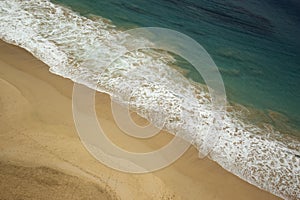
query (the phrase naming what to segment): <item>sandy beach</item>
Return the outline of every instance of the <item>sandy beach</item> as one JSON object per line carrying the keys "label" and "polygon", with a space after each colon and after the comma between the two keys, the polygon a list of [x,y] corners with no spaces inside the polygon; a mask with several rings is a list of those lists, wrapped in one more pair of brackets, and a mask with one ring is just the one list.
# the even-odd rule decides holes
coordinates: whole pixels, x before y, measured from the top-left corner
{"label": "sandy beach", "polygon": [[[25,50],[1,41],[0,46],[0,146],[0,199],[129,199],[169,199],[242,200],[254,199],[261,200],[271,200],[279,198],[252,185],[227,172],[214,162],[208,159],[199,159],[196,149],[192,147],[178,160],[170,166],[156,172],[142,175],[122,173],[105,166],[92,157],[81,143],[75,128],[72,113],[72,96],[73,82],[48,72],[48,66],[35,58]],[[165,145],[173,136],[165,131],[148,140],[135,140],[124,133],[115,125],[111,111],[110,98],[107,94],[97,93],[96,98],[96,107],[99,121],[111,140],[121,147],[127,150],[141,152],[153,150]],[[133,114],[134,120],[139,124],[147,123],[142,118]]]}

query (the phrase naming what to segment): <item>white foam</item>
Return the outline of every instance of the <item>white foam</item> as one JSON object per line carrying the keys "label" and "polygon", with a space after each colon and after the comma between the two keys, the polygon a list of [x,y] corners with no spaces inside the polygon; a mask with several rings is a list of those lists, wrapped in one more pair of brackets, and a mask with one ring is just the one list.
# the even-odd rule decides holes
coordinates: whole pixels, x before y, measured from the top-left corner
{"label": "white foam", "polygon": [[[214,111],[207,93],[205,89],[193,85],[179,73],[169,66],[167,62],[172,62],[172,58],[166,54],[158,54],[154,52],[145,52],[139,51],[128,53],[108,67],[103,66],[106,60],[98,60],[99,56],[109,59],[120,52],[126,52],[125,48],[116,42],[115,34],[119,32],[115,27],[100,17],[96,20],[90,20],[68,9],[44,0],[23,1],[19,0],[11,0],[9,1],[0,1],[0,38],[7,42],[15,44],[26,49],[49,66],[51,72],[88,86],[99,91],[108,93],[124,102],[130,97],[130,106],[153,123],[159,125],[166,118],[165,128],[171,132],[190,140],[199,150],[203,142],[207,132],[214,122]],[[210,158],[219,163],[222,167],[252,184],[286,199],[300,199],[300,159],[294,154],[300,154],[300,144],[294,141],[281,142],[266,135],[267,130],[240,121],[233,113],[228,113],[224,120],[224,127],[219,142],[210,154]],[[293,142],[293,148],[288,147],[287,142]]]}

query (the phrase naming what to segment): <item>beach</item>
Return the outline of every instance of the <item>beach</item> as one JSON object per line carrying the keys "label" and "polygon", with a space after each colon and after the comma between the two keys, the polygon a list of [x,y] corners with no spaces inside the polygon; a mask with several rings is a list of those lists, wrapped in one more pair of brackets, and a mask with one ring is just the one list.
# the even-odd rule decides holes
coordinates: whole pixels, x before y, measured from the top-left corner
{"label": "beach", "polygon": [[[1,178],[0,187],[0,199],[206,199],[257,199],[270,200],[279,198],[254,186],[249,184],[223,169],[216,163],[208,159],[199,159],[197,150],[192,147],[178,160],[170,166],[156,172],[145,174],[128,174],[114,170],[104,165],[91,156],[80,141],[75,128],[72,113],[72,96],[73,82],[49,72],[49,67],[26,51],[20,48],[1,41],[0,46],[0,133],[0,169]],[[96,92],[96,106],[99,122],[112,141],[123,148],[132,151],[149,151],[161,147],[171,139],[172,135],[166,132],[161,132],[149,141],[137,140],[131,138],[122,132],[115,124],[111,112],[110,98],[107,94]],[[142,124],[146,121],[134,114],[134,120]]]}

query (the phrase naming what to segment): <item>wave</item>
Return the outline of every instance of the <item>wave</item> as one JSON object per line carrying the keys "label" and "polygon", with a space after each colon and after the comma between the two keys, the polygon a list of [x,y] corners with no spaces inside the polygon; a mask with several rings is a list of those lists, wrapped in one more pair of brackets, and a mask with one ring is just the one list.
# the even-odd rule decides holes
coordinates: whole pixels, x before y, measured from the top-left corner
{"label": "wave", "polygon": [[[49,66],[52,73],[65,77],[99,91],[107,93],[123,102],[128,103],[130,107],[156,125],[161,126],[161,122],[166,120],[165,129],[190,141],[200,152],[206,136],[206,131],[214,122],[214,112],[209,95],[205,87],[193,84],[171,66],[174,59],[166,53],[153,51],[136,51],[127,53],[108,67],[104,65],[107,60],[99,60],[99,56],[108,60],[121,52],[125,52],[126,48],[118,43],[116,36],[120,31],[106,19],[100,17],[89,19],[69,9],[45,0],[34,0],[28,1],[12,0],[10,1],[0,1],[0,38],[5,41],[19,46],[26,49]],[[224,126],[219,140],[208,156],[218,163],[225,169],[252,184],[283,198],[290,199],[300,199],[300,143],[296,140],[282,138],[280,134],[271,128],[264,128],[242,121],[236,112],[228,110],[223,122]]]}

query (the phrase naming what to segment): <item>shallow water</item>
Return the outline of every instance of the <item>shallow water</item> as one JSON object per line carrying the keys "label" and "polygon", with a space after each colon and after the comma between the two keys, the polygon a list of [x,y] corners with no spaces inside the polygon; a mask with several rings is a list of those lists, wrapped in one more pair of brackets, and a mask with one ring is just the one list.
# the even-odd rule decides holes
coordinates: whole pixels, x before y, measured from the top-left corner
{"label": "shallow water", "polygon": [[[138,26],[147,27],[153,26],[169,28],[186,34],[199,42],[210,53],[220,70],[224,80],[229,100],[265,111],[272,110],[287,116],[289,125],[300,129],[300,123],[300,40],[300,3],[294,0],[284,1],[276,1],[272,0],[264,1],[253,0],[247,1],[225,1],[215,0],[211,1],[205,0],[164,0],[160,1],[118,0],[85,1],[81,0],[54,0],[68,6],[84,15],[94,14],[102,16],[111,20],[119,27],[126,29]],[[194,69],[190,67],[189,77],[201,81]]]}

